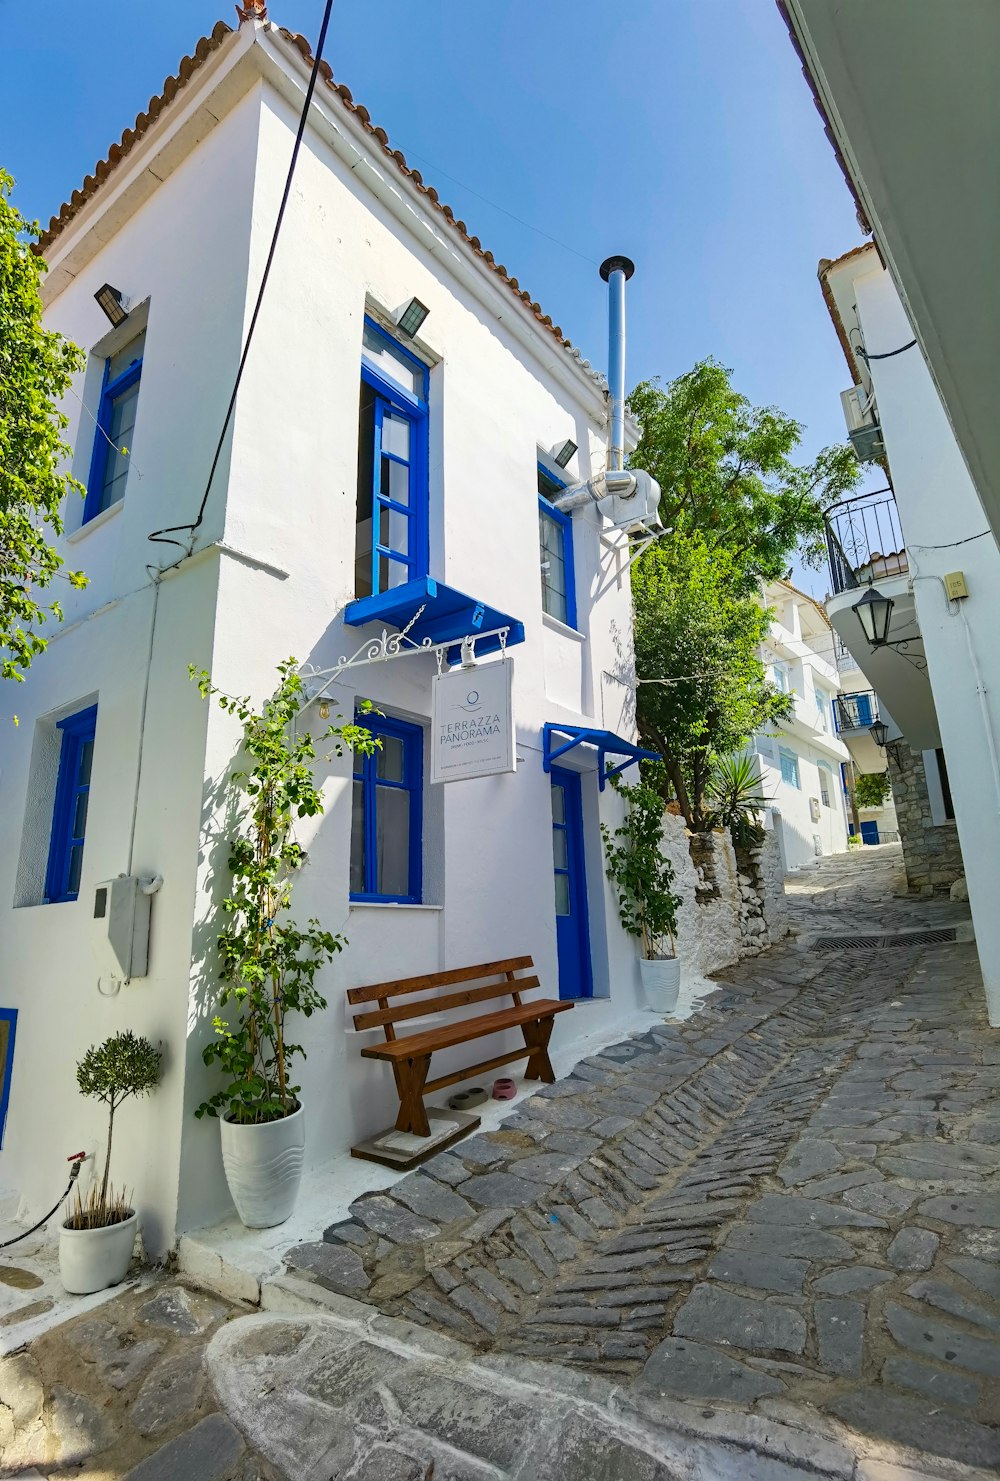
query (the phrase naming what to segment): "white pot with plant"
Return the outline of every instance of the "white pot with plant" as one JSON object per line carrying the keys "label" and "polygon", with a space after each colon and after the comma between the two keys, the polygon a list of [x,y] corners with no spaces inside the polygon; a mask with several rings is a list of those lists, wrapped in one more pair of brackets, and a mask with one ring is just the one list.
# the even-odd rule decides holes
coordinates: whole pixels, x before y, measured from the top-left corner
{"label": "white pot with plant", "polygon": [[[219,1007],[230,1014],[212,1018],[216,1037],[202,1052],[205,1064],[221,1069],[226,1083],[195,1111],[220,1119],[222,1156],[229,1190],[240,1219],[249,1228],[269,1228],[285,1221],[293,1210],[301,1181],[305,1144],[305,1112],[290,1076],[293,1059],[306,1056],[303,1046],[287,1039],[288,1018],[297,1014],[307,1018],[328,1005],[315,984],[316,973],[345,945],[343,938],[321,928],[316,918],[300,928],[290,916],[293,877],[306,861],[306,853],[294,837],[295,819],[322,814],[324,805],[312,771],[316,743],[307,728],[296,730],[295,721],[307,700],[294,658],[278,665],[279,687],[257,712],[248,698],[234,698],[215,689],[207,672],[190,670],[204,698],[214,694],[222,708],[241,722],[246,766],[229,777],[239,796],[239,830],[230,841],[228,864],[232,879],[221,907],[226,922],[218,937],[222,968]],[[323,735],[338,756],[348,747],[370,752],[377,744],[368,731],[355,725],[331,725]]]}
{"label": "white pot with plant", "polygon": [[614,831],[602,823],[607,875],[617,893],[620,921],[626,932],[641,942],[640,977],[649,1009],[661,1015],[674,1011],[680,987],[680,964],[676,954],[677,910],[683,901],[669,889],[674,879],[674,868],[662,851],[662,825],[665,805],[661,794],[649,781],[647,772],[639,783],[630,786],[613,780],[613,785],[627,806],[622,824]]}
{"label": "white pot with plant", "polygon": [[68,1293],[89,1294],[120,1283],[128,1271],[138,1230],[138,1216],[127,1190],[116,1191],[109,1183],[115,1115],[125,1099],[148,1094],[159,1084],[161,1053],[149,1041],[126,1030],[111,1037],[100,1045],[89,1049],[77,1068],[77,1081],[80,1091],[107,1104],[109,1112],[107,1143],[102,1181],[93,1183],[85,1195],[78,1190],[60,1232],[59,1259],[61,1280]]}

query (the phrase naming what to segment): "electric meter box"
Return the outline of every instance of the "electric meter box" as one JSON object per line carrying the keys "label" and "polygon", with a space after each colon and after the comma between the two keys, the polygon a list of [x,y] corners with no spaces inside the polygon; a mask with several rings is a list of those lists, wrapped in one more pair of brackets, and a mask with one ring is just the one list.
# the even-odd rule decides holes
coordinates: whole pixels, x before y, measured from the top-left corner
{"label": "electric meter box", "polygon": [[145,976],[147,971],[151,903],[152,895],[146,892],[139,877],[123,875],[96,885],[94,901],[95,943],[102,966],[107,975],[125,980]]}

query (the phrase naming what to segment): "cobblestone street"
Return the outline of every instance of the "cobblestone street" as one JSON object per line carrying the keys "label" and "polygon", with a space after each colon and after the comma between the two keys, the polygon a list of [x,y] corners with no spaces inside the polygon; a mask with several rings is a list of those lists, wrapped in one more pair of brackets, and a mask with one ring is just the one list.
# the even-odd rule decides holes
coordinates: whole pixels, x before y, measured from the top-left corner
{"label": "cobblestone street", "polygon": [[[357,1199],[348,1219],[287,1253],[289,1273],[263,1288],[264,1314],[247,1316],[167,1284],[182,1312],[153,1308],[153,1327],[129,1295],[53,1334],[15,1362],[31,1392],[36,1456],[13,1415],[20,1475],[61,1475],[86,1454],[87,1426],[78,1422],[54,1469],[44,1467],[82,1395],[102,1462],[83,1475],[120,1476],[113,1457],[129,1454],[136,1481],[183,1475],[187,1481],[279,1475],[323,1481],[502,1481],[786,1481],[804,1475],[895,1481],[994,1474],[1000,1463],[1000,1033],[988,1029],[974,946],[894,935],[918,930],[951,937],[966,915],[952,902],[893,897],[900,855],[889,847],[833,858],[788,883],[796,937],[721,976],[720,990],[687,1022],[666,1023],[605,1050],[519,1106],[499,1131],[466,1140],[384,1191]],[[20,1393],[8,1367],[0,1397],[11,1410]],[[823,941],[851,932],[879,945]],[[200,1378],[203,1353],[216,1397]]]}

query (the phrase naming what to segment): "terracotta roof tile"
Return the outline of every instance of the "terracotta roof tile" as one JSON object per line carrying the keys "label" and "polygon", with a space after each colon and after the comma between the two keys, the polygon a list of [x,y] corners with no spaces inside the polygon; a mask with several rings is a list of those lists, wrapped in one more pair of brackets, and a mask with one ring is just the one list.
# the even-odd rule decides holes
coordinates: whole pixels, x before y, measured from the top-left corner
{"label": "terracotta roof tile", "polygon": [[[509,273],[467,228],[448,205],[441,202],[436,188],[426,184],[420,171],[409,166],[402,151],[392,149],[386,131],[373,125],[368,110],[355,102],[349,89],[336,81],[328,61],[320,61],[320,76],[386,155],[428,201],[468,247],[483,261],[523,304],[529,313],[564,347],[590,377],[604,387],[604,377],[590,365],[563,332]],[[136,118],[134,127],[126,129],[119,143],[111,145],[106,159],[98,163],[82,184],[60,208],[34,246],[36,253],[45,253],[139,139],[143,137],[167,105],[233,31],[221,20],[207,37],[201,37],[192,54],[183,58],[175,75],[166,77],[161,92],[150,99],[147,110]],[[275,27],[283,38],[293,44],[311,67],[313,58],[309,41],[303,35]]]}

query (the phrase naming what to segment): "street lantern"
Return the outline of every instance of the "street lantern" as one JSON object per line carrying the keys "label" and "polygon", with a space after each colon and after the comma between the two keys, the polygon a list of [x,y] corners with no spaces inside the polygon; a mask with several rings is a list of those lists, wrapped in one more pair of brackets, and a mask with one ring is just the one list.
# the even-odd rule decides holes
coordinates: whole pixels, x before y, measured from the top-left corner
{"label": "street lantern", "polygon": [[887,646],[891,615],[894,605],[893,599],[885,597],[871,586],[852,609],[857,615],[867,640],[872,648]]}
{"label": "street lantern", "polygon": [[883,720],[878,720],[870,725],[869,732],[879,749],[883,751],[886,747],[888,736],[888,726]]}

